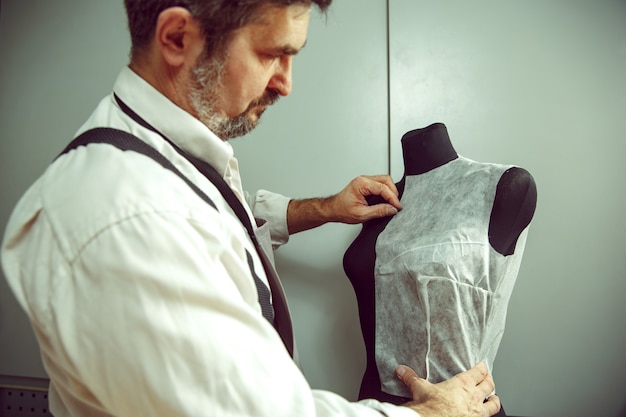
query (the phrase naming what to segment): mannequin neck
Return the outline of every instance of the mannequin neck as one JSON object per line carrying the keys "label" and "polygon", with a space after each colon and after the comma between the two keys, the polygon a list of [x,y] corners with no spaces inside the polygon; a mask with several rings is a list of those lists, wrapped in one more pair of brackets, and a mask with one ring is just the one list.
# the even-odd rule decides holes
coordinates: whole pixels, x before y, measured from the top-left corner
{"label": "mannequin neck", "polygon": [[425,173],[458,158],[458,155],[453,147],[447,132],[446,126],[441,123],[436,123],[427,127],[410,131],[403,135],[401,139],[405,171],[405,175],[417,175]]}

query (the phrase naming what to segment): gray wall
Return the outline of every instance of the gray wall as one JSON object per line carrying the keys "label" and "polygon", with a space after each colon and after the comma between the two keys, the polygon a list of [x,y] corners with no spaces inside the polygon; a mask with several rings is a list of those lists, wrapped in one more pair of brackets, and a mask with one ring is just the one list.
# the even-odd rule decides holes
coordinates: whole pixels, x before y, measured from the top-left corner
{"label": "gray wall", "polygon": [[[399,140],[404,131],[444,121],[459,153],[476,160],[516,164],[530,170],[539,185],[539,202],[529,235],[524,261],[509,309],[507,328],[493,372],[508,414],[534,416],[616,416],[626,401],[624,389],[626,334],[621,318],[626,316],[626,263],[622,255],[626,242],[623,157],[626,146],[626,3],[616,0],[519,2],[428,2],[421,0],[389,0],[390,52],[387,60],[387,4],[380,0],[337,0],[326,20],[313,18],[308,45],[295,62],[294,93],[265,114],[262,125],[251,135],[234,141],[246,189],[266,188],[297,197],[334,194],[355,175],[390,172],[397,181],[402,173]],[[127,61],[128,43],[121,1],[3,1],[0,17],[0,185],[0,223],[3,227],[18,197],[63,146],[101,97],[108,93],[120,67]],[[331,389],[355,399],[364,359],[354,296],[341,267],[342,255],[360,227],[332,224],[296,236],[276,254],[296,323],[296,334],[306,375],[314,387]],[[16,376],[45,377],[28,323],[8,291],[4,280],[0,280],[0,383]],[[392,78],[388,89],[387,64]]]}
{"label": "gray wall", "polygon": [[626,245],[626,166],[623,161],[626,148],[626,1],[545,0],[524,2],[392,0],[390,11],[391,67],[391,114],[392,174],[399,179],[402,164],[398,138],[406,131],[436,121],[444,122],[459,153],[476,160],[520,165],[532,173],[538,185],[538,206],[530,230],[523,263],[509,308],[507,326],[494,368],[497,387],[509,414],[535,416],[615,416],[625,404],[626,342],[626,263],[623,252]]}

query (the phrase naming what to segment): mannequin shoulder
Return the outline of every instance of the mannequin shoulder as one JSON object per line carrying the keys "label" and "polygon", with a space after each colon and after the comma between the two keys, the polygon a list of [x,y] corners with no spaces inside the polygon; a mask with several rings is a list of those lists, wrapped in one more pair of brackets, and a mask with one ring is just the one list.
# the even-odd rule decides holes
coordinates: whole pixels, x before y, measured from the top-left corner
{"label": "mannequin shoulder", "polygon": [[503,185],[517,188],[531,186],[535,187],[535,181],[532,175],[526,169],[519,167],[514,166],[506,170],[502,175],[500,179],[499,184],[503,184]]}
{"label": "mannequin shoulder", "polygon": [[537,188],[535,180],[531,174],[526,169],[518,167],[511,167],[503,173],[498,183],[496,191],[495,204],[507,208],[519,208],[523,206],[532,207],[533,211],[537,200]]}
{"label": "mannequin shoulder", "polygon": [[517,167],[512,167],[503,173],[498,183],[490,219],[489,236],[492,246],[501,254],[508,255],[514,252],[516,242],[521,232],[530,224],[535,212],[537,201],[537,188],[534,178],[527,170]]}

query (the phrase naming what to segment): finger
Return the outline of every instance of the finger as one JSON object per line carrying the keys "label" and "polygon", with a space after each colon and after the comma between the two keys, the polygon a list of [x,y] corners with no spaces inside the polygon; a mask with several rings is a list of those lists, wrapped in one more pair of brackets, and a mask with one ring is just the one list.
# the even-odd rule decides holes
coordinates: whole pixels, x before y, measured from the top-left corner
{"label": "finger", "polygon": [[496,414],[500,411],[501,407],[501,403],[499,397],[496,395],[492,395],[485,401],[484,406],[488,416],[492,416]]}
{"label": "finger", "polygon": [[474,386],[478,385],[489,376],[488,368],[485,363],[481,362],[470,369],[457,375],[460,378],[464,381],[469,385]]}
{"label": "finger", "polygon": [[370,176],[369,178],[374,179],[372,180],[385,184],[397,197],[399,194],[395,184],[389,175],[378,175],[376,176]]}
{"label": "finger", "polygon": [[481,396],[486,397],[494,392],[495,388],[495,383],[491,375],[487,375],[477,386],[478,392],[479,392]]}
{"label": "finger", "polygon": [[396,368],[396,375],[407,387],[411,391],[413,400],[417,400],[423,396],[426,392],[427,385],[431,385],[427,381],[421,378],[416,374],[414,370],[405,365],[401,365]]}
{"label": "finger", "polygon": [[393,189],[388,186],[390,185],[383,182],[372,180],[367,184],[365,191],[367,193],[363,196],[374,194],[375,195],[379,195],[384,198],[387,202],[393,206],[398,210],[402,209],[402,206],[398,198],[397,190],[392,182]]}
{"label": "finger", "polygon": [[365,206],[363,209],[362,216],[361,218],[363,222],[377,218],[390,216],[394,215],[398,213],[398,209],[391,205],[382,203],[371,206]]}

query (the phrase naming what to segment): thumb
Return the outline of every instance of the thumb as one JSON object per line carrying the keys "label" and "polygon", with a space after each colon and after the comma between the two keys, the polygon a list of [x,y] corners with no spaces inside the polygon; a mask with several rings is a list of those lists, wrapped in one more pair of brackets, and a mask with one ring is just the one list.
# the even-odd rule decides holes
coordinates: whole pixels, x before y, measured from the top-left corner
{"label": "thumb", "polygon": [[368,220],[385,217],[392,216],[398,213],[398,209],[390,204],[381,203],[371,206],[365,207],[364,213],[364,217]]}
{"label": "thumb", "polygon": [[426,380],[418,376],[414,370],[409,367],[404,365],[400,365],[395,369],[396,376],[410,389],[413,401],[419,401],[428,395],[429,388],[432,384]]}

